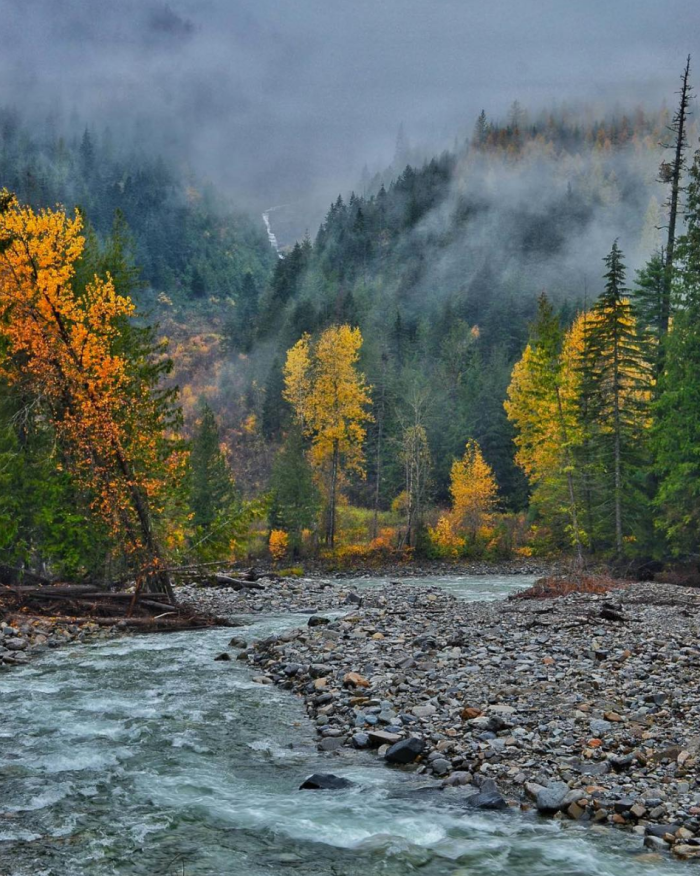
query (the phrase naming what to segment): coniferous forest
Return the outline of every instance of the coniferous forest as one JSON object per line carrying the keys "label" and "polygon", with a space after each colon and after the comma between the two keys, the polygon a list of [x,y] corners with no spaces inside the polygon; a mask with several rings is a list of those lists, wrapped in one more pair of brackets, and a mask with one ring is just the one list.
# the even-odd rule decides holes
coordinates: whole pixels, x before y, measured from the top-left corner
{"label": "coniferous forest", "polygon": [[445,0],[205,0],[0,0],[0,858],[0,876],[616,876],[674,876],[700,858],[700,123],[697,0],[589,0],[585,3]]}
{"label": "coniferous forest", "polygon": [[633,107],[597,115],[585,108],[531,112],[516,102],[501,121],[481,112],[468,135],[435,157],[422,157],[400,132],[392,165],[336,197],[318,228],[274,251],[257,217],[236,209],[169,159],[129,148],[109,130],[30,123],[15,108],[2,110],[0,129],[3,272],[0,472],[1,560],[7,568],[102,581],[154,565],[271,556],[278,562],[322,558],[332,563],[418,557],[439,559],[567,556],[581,562],[691,561],[697,549],[696,330],[700,208],[700,157],[688,66],[674,110]]}

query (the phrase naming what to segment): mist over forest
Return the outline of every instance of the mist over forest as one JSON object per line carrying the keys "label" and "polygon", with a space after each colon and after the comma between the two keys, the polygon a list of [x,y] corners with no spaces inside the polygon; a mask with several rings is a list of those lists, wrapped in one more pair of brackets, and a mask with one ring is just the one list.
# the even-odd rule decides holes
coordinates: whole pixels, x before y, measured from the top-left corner
{"label": "mist over forest", "polygon": [[[406,498],[406,430],[420,429],[429,465],[420,501],[434,516],[451,501],[453,465],[468,441],[476,441],[495,477],[500,513],[536,515],[535,484],[518,458],[518,428],[505,407],[516,364],[529,344],[544,299],[566,332],[596,303],[606,284],[605,260],[615,243],[623,255],[628,287],[667,243],[670,165],[679,74],[687,54],[685,43],[693,6],[664,19],[663,39],[658,39],[659,10],[653,3],[640,3],[633,20],[601,1],[563,16],[557,3],[544,3],[535,17],[518,8],[503,32],[501,3],[486,11],[468,2],[363,4],[332,12],[323,4],[135,3],[51,3],[38,0],[28,5],[5,4],[8,49],[0,60],[0,179],[23,205],[79,209],[97,264],[110,265],[117,256],[142,319],[168,342],[173,366],[167,385],[178,387],[184,437],[194,438],[204,411],[212,412],[239,500],[273,495],[276,462],[298,427],[285,364],[294,345],[346,324],[362,332],[358,366],[366,376],[373,413],[366,422],[361,466],[342,481],[343,501],[375,513],[398,513]],[[698,140],[697,100],[690,89],[682,133],[690,155]]]}
{"label": "mist over forest", "polygon": [[313,876],[427,876],[678,875],[700,852],[700,5],[682,0],[0,0],[0,875]]}

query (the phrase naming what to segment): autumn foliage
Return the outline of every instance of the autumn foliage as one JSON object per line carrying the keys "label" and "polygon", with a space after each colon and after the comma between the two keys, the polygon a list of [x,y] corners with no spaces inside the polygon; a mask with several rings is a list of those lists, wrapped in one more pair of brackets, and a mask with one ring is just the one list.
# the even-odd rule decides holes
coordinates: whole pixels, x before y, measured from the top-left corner
{"label": "autumn foliage", "polygon": [[292,406],[303,433],[311,439],[310,457],[319,474],[327,497],[326,542],[333,546],[335,534],[336,503],[340,478],[345,470],[362,475],[364,471],[363,444],[366,432],[364,424],[372,418],[367,409],[371,402],[364,376],[356,369],[363,338],[358,328],[343,325],[327,328],[314,343],[307,333],[288,351],[284,372],[285,384],[284,397]]}
{"label": "autumn foliage", "polygon": [[136,567],[148,572],[149,586],[167,590],[168,585],[158,571],[163,561],[156,524],[167,502],[167,488],[180,478],[186,458],[179,441],[167,434],[177,423],[177,413],[154,385],[158,377],[157,350],[128,349],[128,324],[136,309],[130,298],[118,294],[111,278],[95,276],[83,286],[76,282],[76,267],[85,246],[80,215],[70,217],[60,210],[33,211],[5,193],[0,208],[0,377],[41,416],[49,420],[59,449],[55,464],[67,466],[78,487],[88,495],[91,510],[104,523]]}

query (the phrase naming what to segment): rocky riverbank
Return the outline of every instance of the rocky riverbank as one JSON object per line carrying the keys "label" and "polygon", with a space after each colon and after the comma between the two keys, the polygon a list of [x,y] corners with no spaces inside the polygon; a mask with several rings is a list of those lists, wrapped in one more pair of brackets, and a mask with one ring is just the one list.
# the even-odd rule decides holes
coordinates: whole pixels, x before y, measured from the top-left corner
{"label": "rocky riverbank", "polygon": [[[264,641],[236,656],[250,662],[259,683],[274,683],[303,695],[317,730],[320,748],[342,758],[356,748],[374,748],[379,756],[431,778],[451,795],[464,795],[465,804],[491,808],[513,804],[559,818],[613,825],[638,833],[652,851],[669,849],[680,858],[700,857],[700,786],[697,779],[700,744],[700,592],[666,585],[640,583],[605,595],[573,595],[556,599],[483,603],[461,602],[437,588],[392,584],[353,595],[342,584],[313,581],[285,581],[256,593],[232,596],[230,611],[254,610],[343,611],[338,619],[310,617],[301,628]],[[201,591],[193,597],[217,599],[216,612],[225,613],[221,591]],[[244,648],[245,643],[235,638],[232,647]]]}
{"label": "rocky riverbank", "polygon": [[38,618],[28,617],[25,621],[12,623],[0,622],[0,669],[28,663],[32,658],[50,649],[72,643],[79,643],[114,636],[123,631],[114,628],[102,627],[92,623],[75,624],[68,621],[42,617]]}

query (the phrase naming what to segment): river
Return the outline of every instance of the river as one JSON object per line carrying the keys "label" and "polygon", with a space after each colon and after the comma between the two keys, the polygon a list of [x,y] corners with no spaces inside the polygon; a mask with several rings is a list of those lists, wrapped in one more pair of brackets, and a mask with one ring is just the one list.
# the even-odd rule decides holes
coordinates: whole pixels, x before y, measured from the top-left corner
{"label": "river", "polygon": [[[418,873],[428,876],[620,876],[642,872],[655,876],[678,873],[681,866],[670,861],[641,862],[641,838],[515,813],[468,813],[436,794],[416,790],[426,783],[408,773],[384,767],[370,754],[348,752],[341,757],[319,754],[301,701],[287,692],[253,683],[250,670],[243,662],[213,662],[213,656],[225,647],[232,630],[132,637],[50,651],[33,662],[0,675],[0,875],[7,876],[149,876],[401,876]],[[463,598],[495,598],[525,583],[521,578],[433,578]],[[332,771],[357,783],[352,789],[333,792],[298,791],[299,783],[313,771]],[[299,617],[252,617],[249,627],[235,631],[250,641],[299,624]]]}

